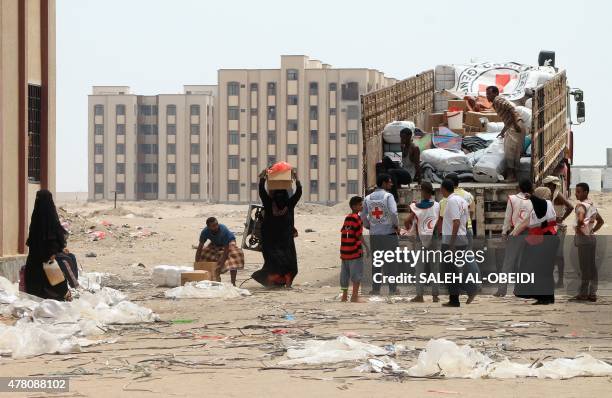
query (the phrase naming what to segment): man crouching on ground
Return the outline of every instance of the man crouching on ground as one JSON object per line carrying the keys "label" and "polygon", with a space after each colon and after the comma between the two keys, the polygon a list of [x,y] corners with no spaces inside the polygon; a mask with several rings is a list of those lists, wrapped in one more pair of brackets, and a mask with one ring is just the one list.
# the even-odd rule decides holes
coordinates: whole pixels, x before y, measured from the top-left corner
{"label": "man crouching on ground", "polygon": [[[219,223],[215,217],[211,217],[206,220],[206,226],[202,231],[200,235],[199,245],[196,252],[195,261],[217,262],[217,269],[219,274],[230,271],[231,282],[235,287],[236,283],[237,270],[244,268],[244,254],[241,248],[236,245],[236,239],[234,234],[224,225]],[[210,239],[210,244],[206,246],[203,245]]]}

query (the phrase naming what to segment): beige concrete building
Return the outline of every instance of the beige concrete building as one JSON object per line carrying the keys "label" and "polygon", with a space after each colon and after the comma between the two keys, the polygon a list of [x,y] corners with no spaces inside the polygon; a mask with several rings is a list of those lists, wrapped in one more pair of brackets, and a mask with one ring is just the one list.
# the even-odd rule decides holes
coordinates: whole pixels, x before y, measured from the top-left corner
{"label": "beige concrete building", "polygon": [[27,252],[26,242],[30,215],[33,208],[36,191],[43,187],[55,192],[55,0],[0,0],[0,266],[0,273],[15,280],[14,272],[19,268],[9,266],[26,263],[18,256]]}
{"label": "beige concrete building", "polygon": [[214,176],[213,197],[220,202],[241,202],[258,201],[257,176],[262,169],[277,161],[284,160],[297,167],[304,191],[303,200],[327,203],[341,201],[362,191],[362,148],[360,114],[360,95],[394,83],[395,79],[386,78],[381,71],[364,68],[336,69],[329,65],[302,55],[282,55],[280,69],[219,69],[218,74],[219,94],[217,100],[214,143]]}
{"label": "beige concrete building", "polygon": [[217,86],[195,85],[186,85],[182,94],[165,94],[146,96],[132,94],[127,86],[94,86],[88,103],[89,123],[89,151],[89,200],[113,199],[116,192],[118,200],[211,200],[213,164],[212,157],[212,140],[214,121],[214,102]]}

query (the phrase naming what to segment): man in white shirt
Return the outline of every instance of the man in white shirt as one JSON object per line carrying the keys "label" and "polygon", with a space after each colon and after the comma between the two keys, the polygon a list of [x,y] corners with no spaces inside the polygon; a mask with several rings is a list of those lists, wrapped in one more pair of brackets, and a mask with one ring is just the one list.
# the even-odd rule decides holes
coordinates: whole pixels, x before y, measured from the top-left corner
{"label": "man in white shirt", "polygon": [[[524,235],[526,231],[521,235],[517,236],[509,236],[509,234],[514,228],[522,223],[531,213],[533,209],[533,205],[528,196],[533,193],[533,185],[529,179],[522,179],[519,184],[520,192],[514,195],[510,195],[508,199],[502,231],[502,239],[506,244],[503,265],[501,271],[503,273],[509,273],[514,272],[518,268],[521,254],[524,250],[525,242]],[[504,297],[507,293],[507,284],[499,284],[497,292],[493,294],[496,297]]]}
{"label": "man in white shirt", "polygon": [[[466,250],[468,245],[466,228],[469,210],[467,202],[461,197],[454,193],[454,185],[453,181],[449,179],[445,179],[441,185],[441,192],[446,200],[446,204],[444,212],[442,216],[442,244],[441,248],[443,261],[443,272],[446,274],[446,278],[450,278],[452,274],[454,278],[460,278],[463,273],[463,266],[459,267],[455,263],[453,254],[451,261],[444,261],[452,257],[445,254],[449,251],[454,252]],[[449,307],[460,307],[459,297],[461,284],[461,280],[448,283],[449,297],[449,302],[442,305]]]}

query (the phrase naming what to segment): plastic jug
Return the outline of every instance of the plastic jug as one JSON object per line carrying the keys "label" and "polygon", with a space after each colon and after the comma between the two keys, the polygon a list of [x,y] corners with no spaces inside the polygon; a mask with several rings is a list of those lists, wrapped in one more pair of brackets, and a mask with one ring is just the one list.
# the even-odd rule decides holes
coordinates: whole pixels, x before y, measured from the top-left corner
{"label": "plastic jug", "polygon": [[453,108],[450,108],[446,113],[448,124],[449,129],[453,130],[462,129],[463,127],[463,111],[461,110],[457,110]]}
{"label": "plastic jug", "polygon": [[65,277],[61,269],[58,264],[55,260],[51,260],[51,261],[43,263],[43,269],[51,286],[55,286],[64,281]]}

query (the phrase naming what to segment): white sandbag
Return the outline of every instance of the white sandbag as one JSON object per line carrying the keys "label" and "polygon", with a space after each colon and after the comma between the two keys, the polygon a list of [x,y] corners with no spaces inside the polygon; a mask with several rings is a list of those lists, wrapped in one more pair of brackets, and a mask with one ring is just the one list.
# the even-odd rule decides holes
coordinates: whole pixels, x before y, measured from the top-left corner
{"label": "white sandbag", "polygon": [[533,105],[533,100],[532,98],[528,98],[525,102],[525,107],[526,107],[530,109],[532,109],[533,108],[532,103]]}
{"label": "white sandbag", "polygon": [[474,179],[478,182],[496,182],[499,180],[505,169],[504,148],[504,144],[503,139],[496,139],[485,151],[485,152],[480,159],[475,165],[473,169]]}
{"label": "white sandbag", "polygon": [[504,123],[502,122],[487,122],[486,125],[486,132],[489,133],[497,133],[501,132],[504,127]]}
{"label": "white sandbag", "polygon": [[389,354],[386,350],[377,346],[357,341],[341,335],[334,340],[308,340],[303,344],[303,348],[287,348],[287,354],[288,360],[279,362],[279,365],[314,364],[334,363],[366,359],[372,356],[377,356]]}
{"label": "white sandbag", "polygon": [[516,110],[521,117],[522,120],[525,128],[526,128],[526,134],[530,134],[532,121],[532,109],[524,106],[516,106]]}
{"label": "white sandbag", "polygon": [[545,83],[551,79],[556,73],[554,67],[548,66],[540,66],[535,70],[529,71],[525,87],[530,88],[535,88]]}
{"label": "white sandbag", "polygon": [[206,281],[194,282],[189,282],[182,286],[176,287],[165,292],[165,297],[170,298],[182,299],[193,298],[236,298],[248,296],[252,294],[246,289],[241,289],[226,283],[204,280]]}
{"label": "white sandbag", "polygon": [[487,148],[483,148],[476,151],[466,154],[467,157],[470,163],[470,164],[475,165],[482,157],[486,151]]}
{"label": "white sandbag", "polygon": [[413,133],[415,129],[415,123],[411,121],[394,121],[389,123],[384,127],[383,132],[383,138],[384,142],[392,144],[397,144],[401,143],[400,132],[403,128],[410,128]]}
{"label": "white sandbag", "polygon": [[436,170],[450,172],[469,170],[472,166],[467,156],[462,152],[455,152],[440,148],[435,148],[422,151],[421,156],[421,161],[431,164]]}

